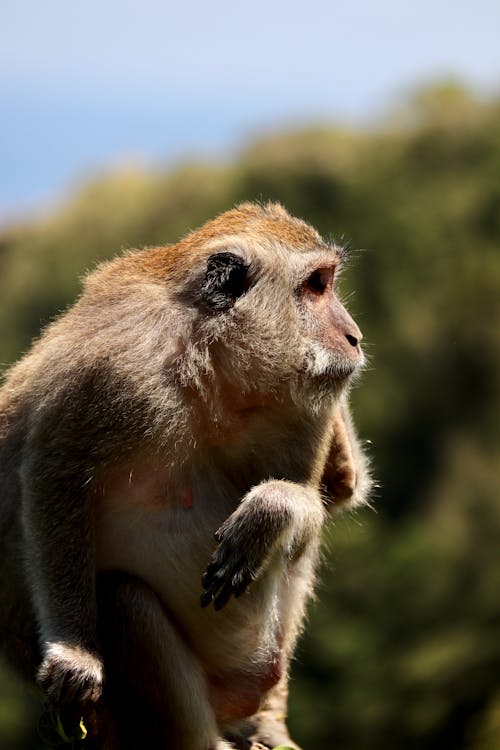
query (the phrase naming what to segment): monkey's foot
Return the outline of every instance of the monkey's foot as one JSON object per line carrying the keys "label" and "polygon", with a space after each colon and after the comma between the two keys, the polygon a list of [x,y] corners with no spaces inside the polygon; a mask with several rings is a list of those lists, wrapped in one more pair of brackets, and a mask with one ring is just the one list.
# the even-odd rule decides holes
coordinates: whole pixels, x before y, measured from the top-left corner
{"label": "monkey's foot", "polygon": [[98,656],[81,648],[58,643],[53,643],[48,646],[45,657],[38,671],[38,683],[51,705],[62,706],[78,704],[95,703],[100,697],[102,692],[103,672],[103,665]]}
{"label": "monkey's foot", "polygon": [[285,712],[286,702],[286,681],[275,688],[267,698],[266,703],[254,716],[243,720],[225,735],[237,750],[293,750],[301,750],[300,746],[291,739],[286,724]]}
{"label": "monkey's foot", "polygon": [[272,741],[267,740],[266,742],[260,741],[254,737],[250,737],[239,734],[231,733],[227,735],[231,742],[231,747],[235,750],[301,750],[301,748],[288,738],[285,742],[281,742],[277,745]]}

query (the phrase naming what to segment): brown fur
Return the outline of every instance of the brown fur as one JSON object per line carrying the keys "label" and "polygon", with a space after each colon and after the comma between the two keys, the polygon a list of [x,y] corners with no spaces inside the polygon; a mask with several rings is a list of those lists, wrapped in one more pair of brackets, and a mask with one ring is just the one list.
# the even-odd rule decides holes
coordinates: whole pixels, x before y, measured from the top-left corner
{"label": "brown fur", "polygon": [[333,276],[342,259],[339,249],[324,242],[316,231],[275,204],[263,206],[246,203],[218,217],[177,244],[128,253],[102,265],[86,279],[83,295],[67,313],[56,320],[10,372],[0,393],[0,536],[4,553],[0,565],[0,630],[3,651],[25,678],[37,681],[50,704],[87,720],[96,748],[167,747],[196,750],[291,743],[285,724],[288,667],[312,589],[326,507],[363,503],[369,486],[366,464],[348,412],[346,396],[350,378],[362,363],[359,331],[333,293]]}

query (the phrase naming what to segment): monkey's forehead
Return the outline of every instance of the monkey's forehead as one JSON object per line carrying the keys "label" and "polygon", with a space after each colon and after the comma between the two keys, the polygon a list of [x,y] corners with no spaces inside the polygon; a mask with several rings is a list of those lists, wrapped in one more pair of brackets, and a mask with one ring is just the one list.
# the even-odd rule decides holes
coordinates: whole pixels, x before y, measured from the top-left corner
{"label": "monkey's forehead", "polygon": [[[183,282],[202,269],[203,260],[213,253],[227,251],[236,252],[249,262],[279,270],[275,263],[284,263],[291,268],[292,274],[300,273],[305,267],[314,264],[341,265],[345,254],[343,248],[322,238],[316,230],[304,221],[292,216],[280,204],[268,204],[264,207],[249,203],[221,214],[190,233],[174,245],[150,248],[125,258],[125,262],[115,261],[114,266],[122,265],[121,274],[124,278],[129,271],[163,280],[167,277],[174,281]],[[107,270],[103,267],[103,276]]]}
{"label": "monkey's forehead", "polygon": [[298,232],[270,231],[264,230],[222,234],[204,242],[201,250],[207,254],[228,250],[239,252],[250,261],[258,258],[271,260],[278,259],[301,263],[312,262],[324,258],[326,262],[341,262],[343,258],[343,250],[334,244],[326,242],[318,235],[302,234]]}
{"label": "monkey's forehead", "polygon": [[244,240],[252,240],[256,242],[263,242],[273,240],[300,252],[316,249],[320,246],[324,247],[328,245],[314,228],[304,221],[289,214],[284,207],[276,203],[269,203],[262,205],[255,203],[244,203],[237,207],[223,213],[206,223],[186,237],[182,242],[197,245],[203,244],[207,245],[223,236],[240,236]]}
{"label": "monkey's forehead", "polygon": [[296,252],[309,252],[320,248],[325,249],[327,244],[315,229],[298,219],[292,220],[264,220],[257,222],[253,230],[257,237],[267,238],[277,240],[286,247],[288,247]]}

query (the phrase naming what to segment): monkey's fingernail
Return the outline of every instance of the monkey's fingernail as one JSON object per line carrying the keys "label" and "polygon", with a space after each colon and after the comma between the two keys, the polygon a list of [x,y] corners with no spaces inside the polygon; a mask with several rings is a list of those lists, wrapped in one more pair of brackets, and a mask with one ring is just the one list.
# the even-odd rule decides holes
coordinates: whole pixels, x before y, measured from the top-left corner
{"label": "monkey's fingernail", "polygon": [[218,597],[218,598],[214,600],[214,608],[216,611],[220,611],[226,604],[229,598],[230,597]]}
{"label": "monkey's fingernail", "polygon": [[200,597],[200,601],[201,607],[206,607],[210,604],[213,599],[213,596],[211,592],[207,591],[204,591]]}
{"label": "monkey's fingernail", "polygon": [[219,593],[216,597],[214,601],[214,609],[218,611],[226,605],[230,598],[233,592],[233,588],[230,582],[226,582]]}

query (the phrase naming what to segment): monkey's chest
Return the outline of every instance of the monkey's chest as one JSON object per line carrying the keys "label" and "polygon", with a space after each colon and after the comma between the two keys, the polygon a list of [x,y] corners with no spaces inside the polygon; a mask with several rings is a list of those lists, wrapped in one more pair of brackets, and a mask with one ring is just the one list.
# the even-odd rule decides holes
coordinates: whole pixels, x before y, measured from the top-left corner
{"label": "monkey's chest", "polygon": [[290,577],[282,561],[276,561],[264,578],[254,582],[247,593],[236,600],[232,599],[222,611],[217,612],[211,607],[204,609],[200,606],[201,578],[216,546],[214,532],[234,509],[236,490],[227,483],[213,480],[208,476],[193,486],[178,483],[173,487],[160,472],[131,472],[113,478],[107,485],[96,506],[97,570],[118,570],[137,576],[151,587],[162,601],[166,617],[171,616],[182,637],[196,654],[208,675],[217,712],[248,715],[247,709],[261,698],[263,690],[275,680],[280,668],[283,636],[290,614],[290,601],[296,597],[294,576]]}

